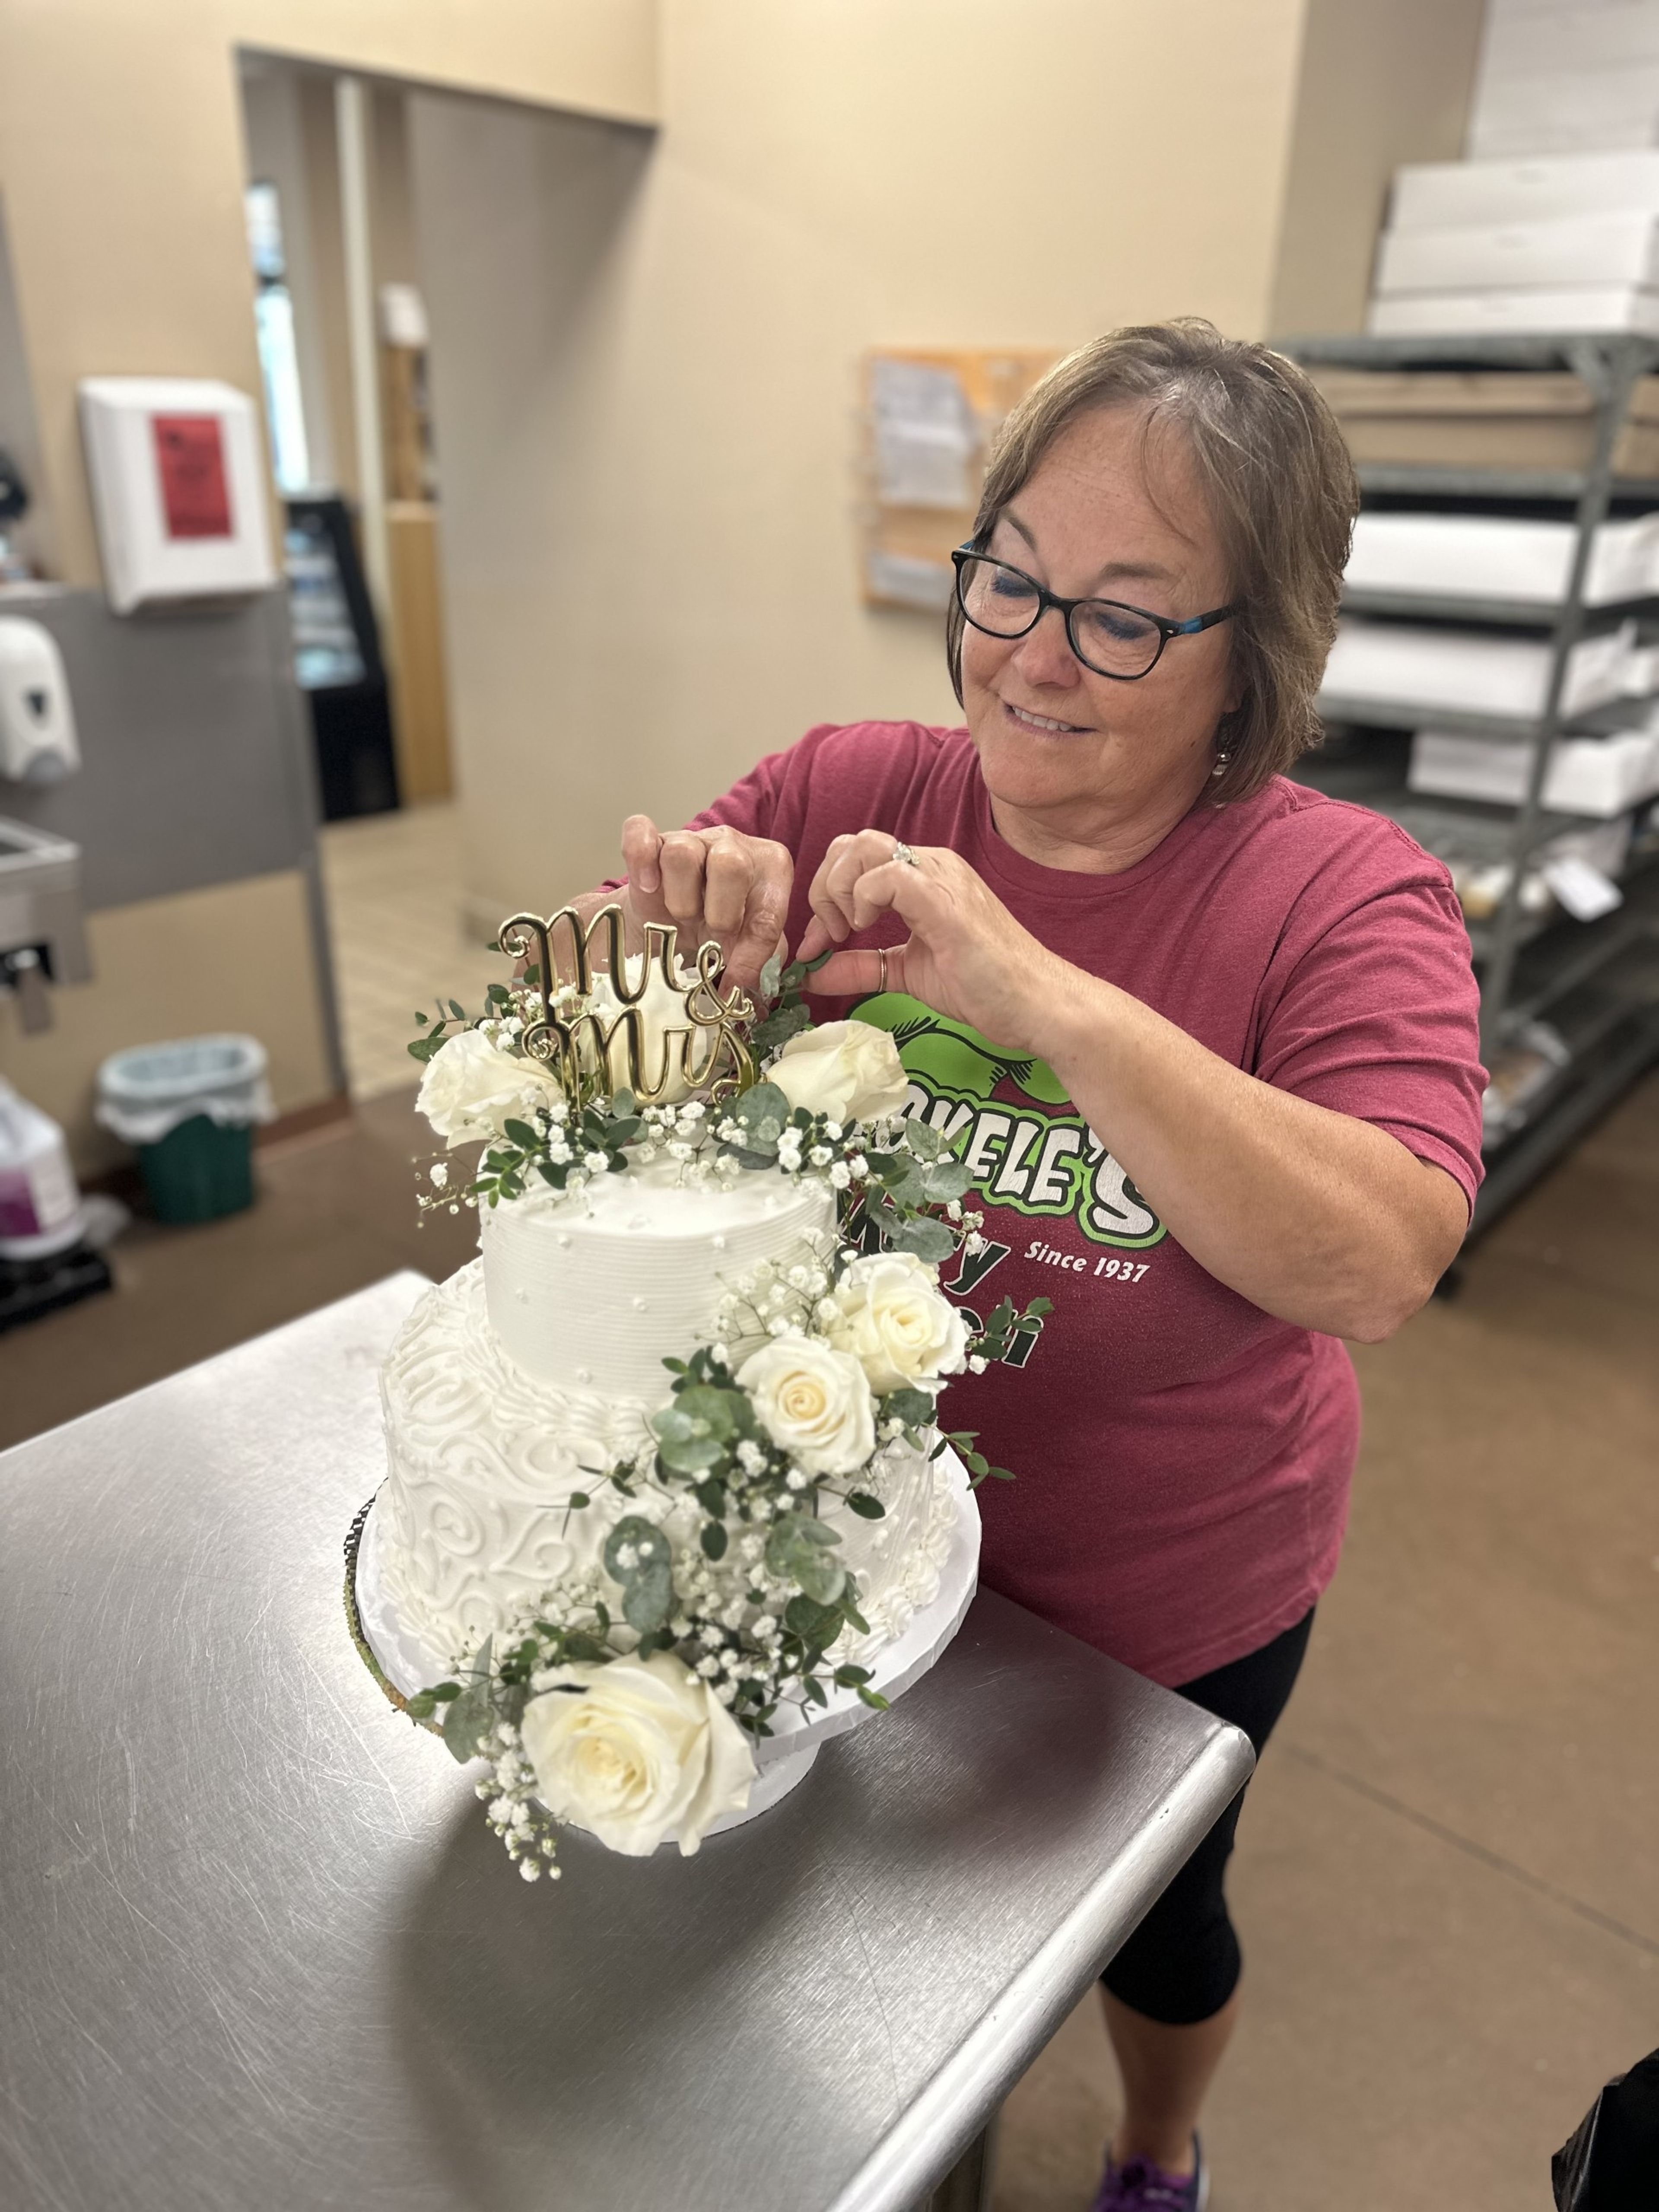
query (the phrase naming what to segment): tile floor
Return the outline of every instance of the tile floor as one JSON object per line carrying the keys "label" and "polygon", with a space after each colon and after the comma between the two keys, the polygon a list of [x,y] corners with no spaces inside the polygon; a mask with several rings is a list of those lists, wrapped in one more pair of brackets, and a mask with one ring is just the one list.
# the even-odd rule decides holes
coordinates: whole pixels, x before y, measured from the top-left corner
{"label": "tile floor", "polygon": [[[1545,2211],[1548,2161],[1604,2081],[1659,2040],[1659,1075],[1654,1076],[1470,1256],[1461,1297],[1432,1305],[1389,1344],[1361,1352],[1368,1424],[1346,1558],[1321,1614],[1305,1674],[1246,1807],[1232,1893],[1249,1957],[1247,2012],[1208,2119],[1216,2212]],[[409,1161],[421,1142],[406,1091],[369,1098],[351,1122],[261,1153],[262,1203],[249,1215],[185,1231],[138,1224],[115,1249],[118,1291],[0,1340],[0,1445],[20,1439],[407,1264],[441,1277],[470,1255],[471,1220],[416,1215]],[[1114,2105],[1102,2029],[1090,1999],[1011,2098],[1002,2130],[995,2212],[1082,2212]]]}
{"label": "tile floor", "polygon": [[504,977],[502,957],[485,950],[482,934],[465,921],[457,808],[447,801],[325,826],[320,841],[349,1089],[358,1101],[408,1086],[414,1065],[407,1053],[416,1008],[430,1012],[435,999],[455,999],[471,1012],[481,1011],[484,987]]}

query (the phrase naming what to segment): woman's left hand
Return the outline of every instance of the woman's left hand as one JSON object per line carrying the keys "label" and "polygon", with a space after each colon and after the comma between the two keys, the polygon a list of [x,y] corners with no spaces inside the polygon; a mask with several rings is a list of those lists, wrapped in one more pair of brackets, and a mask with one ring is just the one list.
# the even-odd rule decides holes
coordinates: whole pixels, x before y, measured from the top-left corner
{"label": "woman's left hand", "polygon": [[[968,863],[947,848],[913,847],[914,862],[895,857],[896,841],[890,832],[867,830],[835,838],[809,889],[812,916],[796,954],[804,960],[868,929],[891,910],[909,929],[908,941],[885,950],[885,986],[906,993],[943,1015],[966,1024],[1002,1047],[1040,1054],[1036,1030],[1040,1008],[1070,970],[1019,924]],[[882,988],[884,963],[877,950],[839,951],[806,981],[810,992],[849,997]]]}

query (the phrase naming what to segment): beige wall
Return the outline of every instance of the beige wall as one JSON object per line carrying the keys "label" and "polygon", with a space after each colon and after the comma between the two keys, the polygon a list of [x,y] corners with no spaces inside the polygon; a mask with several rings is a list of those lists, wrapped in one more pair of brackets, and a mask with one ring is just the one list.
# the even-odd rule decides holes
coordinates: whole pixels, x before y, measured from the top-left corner
{"label": "beige wall", "polygon": [[1274,335],[1362,330],[1376,240],[1385,214],[1389,182],[1395,168],[1404,162],[1456,160],[1461,155],[1485,12],[1485,0],[1310,0],[1296,106],[1296,118],[1268,325]]}
{"label": "beige wall", "polygon": [[302,877],[296,872],[283,872],[92,914],[86,921],[94,980],[51,994],[56,1025],[40,1036],[23,1034],[9,994],[0,994],[0,1075],[64,1125],[79,1171],[95,1173],[131,1155],[92,1119],[94,1069],[106,1055],[124,1048],[219,1030],[246,1031],[258,1036],[269,1053],[271,1085],[279,1112],[319,1103],[332,1091]]}
{"label": "beige wall", "polygon": [[664,13],[664,131],[653,151],[591,125],[429,98],[413,103],[417,198],[433,337],[459,775],[471,823],[472,885],[485,909],[557,898],[609,865],[620,817],[638,805],[678,822],[763,754],[821,719],[951,713],[935,622],[858,605],[853,527],[855,364],[872,343],[1068,345],[1115,323],[1194,309],[1243,334],[1267,329],[1299,67],[1303,0],[1034,0],[1016,13],[994,0],[667,0]]}
{"label": "beige wall", "polygon": [[216,375],[252,392],[258,375],[240,199],[243,163],[234,48],[240,43],[512,97],[648,119],[655,100],[654,0],[0,0],[0,173],[60,574],[70,582],[97,583],[100,574],[79,459],[74,411],[75,381],[88,373]]}

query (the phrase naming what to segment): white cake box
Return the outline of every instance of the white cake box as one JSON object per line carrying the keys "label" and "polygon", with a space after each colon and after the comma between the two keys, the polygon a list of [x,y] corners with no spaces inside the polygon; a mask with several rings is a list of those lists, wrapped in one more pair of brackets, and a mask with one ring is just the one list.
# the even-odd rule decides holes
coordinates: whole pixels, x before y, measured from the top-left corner
{"label": "white cake box", "polygon": [[1659,9],[1629,0],[1605,0],[1605,5],[1576,0],[1576,4],[1518,8],[1497,3],[1488,9],[1480,63],[1480,85],[1496,89],[1504,79],[1544,76],[1567,64],[1576,70],[1599,70],[1644,63],[1659,64]]}
{"label": "white cake box", "polygon": [[1545,221],[1589,214],[1630,210],[1659,213],[1659,151],[1623,150],[1498,160],[1409,165],[1395,172],[1389,221],[1392,230]]}
{"label": "white cake box", "polygon": [[[1575,525],[1499,516],[1366,511],[1358,518],[1345,580],[1353,588],[1383,592],[1511,599],[1551,607],[1565,599],[1577,535]],[[1598,606],[1659,592],[1659,514],[1602,525],[1595,534],[1586,584],[1586,603]]]}
{"label": "white cake box", "polygon": [[1381,295],[1530,286],[1571,287],[1602,284],[1652,286],[1659,283],[1659,215],[1638,210],[1578,216],[1543,222],[1389,231],[1380,240],[1375,288]]}
{"label": "white cake box", "polygon": [[1400,294],[1373,300],[1368,311],[1367,329],[1372,336],[1528,335],[1540,332],[1585,331],[1659,335],[1659,289],[1586,286]]}
{"label": "white cake box", "polygon": [[[1604,737],[1560,739],[1553,746],[1542,796],[1548,809],[1607,819],[1620,816],[1659,791],[1659,733],[1629,730]],[[1531,771],[1533,748],[1522,743],[1492,742],[1425,730],[1413,738],[1407,783],[1413,792],[1516,805],[1523,799]]]}
{"label": "white cake box", "polygon": [[[1543,709],[1551,658],[1548,642],[1347,617],[1342,620],[1327,666],[1322,690],[1329,699],[1355,698],[1381,705],[1531,717]],[[1570,656],[1562,711],[1570,716],[1621,696],[1626,690],[1634,652],[1634,624],[1626,623],[1615,631],[1582,640]]]}
{"label": "white cake box", "polygon": [[1575,67],[1565,56],[1556,67],[1540,73],[1505,77],[1480,88],[1473,105],[1466,143],[1469,158],[1480,160],[1552,151],[1648,147],[1654,143],[1656,118],[1659,118],[1659,65],[1647,64],[1601,70]]}

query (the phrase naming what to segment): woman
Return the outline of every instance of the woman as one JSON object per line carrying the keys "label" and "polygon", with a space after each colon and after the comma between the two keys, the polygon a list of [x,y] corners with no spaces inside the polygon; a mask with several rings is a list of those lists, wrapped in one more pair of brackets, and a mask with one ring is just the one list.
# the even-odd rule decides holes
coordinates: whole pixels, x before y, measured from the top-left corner
{"label": "woman", "polygon": [[[1337,428],[1309,380],[1283,358],[1188,321],[1113,333],[1060,363],[1010,419],[992,464],[947,632],[965,731],[878,724],[814,729],[676,834],[635,816],[623,832],[633,915],[721,938],[737,979],[751,982],[781,934],[803,957],[834,948],[812,980],[830,1019],[856,1010],[894,1031],[915,1080],[914,1099],[973,1167],[988,1243],[953,1285],[964,1300],[1052,1297],[1035,1399],[998,1369],[952,1385],[953,1413],[1022,1474],[983,1493],[986,1583],[1249,1731],[1259,1751],[1286,1699],[1339,1549],[1358,1430],[1356,1383],[1340,1338],[1384,1339],[1422,1304],[1460,1245],[1480,1174],[1477,999],[1460,911],[1445,870],[1384,817],[1287,782],[1281,773],[1317,736],[1312,703],[1333,633],[1358,490]],[[1237,2020],[1239,1951],[1222,1895],[1237,1802],[1103,1977],[1126,2103],[1097,2202],[1102,2212],[1200,2204],[1199,2106]]]}

